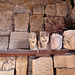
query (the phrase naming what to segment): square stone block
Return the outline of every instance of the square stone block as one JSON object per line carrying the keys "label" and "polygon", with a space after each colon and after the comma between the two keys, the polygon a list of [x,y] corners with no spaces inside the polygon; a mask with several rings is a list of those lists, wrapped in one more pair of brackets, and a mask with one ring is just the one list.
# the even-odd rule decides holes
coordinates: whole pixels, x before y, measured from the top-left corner
{"label": "square stone block", "polygon": [[28,32],[12,32],[10,38],[9,50],[10,49],[14,49],[27,48],[25,49],[29,48],[28,37]]}
{"label": "square stone block", "polygon": [[14,16],[15,26],[15,31],[27,31],[28,30],[29,18],[29,14],[18,14]]}
{"label": "square stone block", "polygon": [[12,30],[12,11],[1,11],[0,14],[0,35],[9,35]]}

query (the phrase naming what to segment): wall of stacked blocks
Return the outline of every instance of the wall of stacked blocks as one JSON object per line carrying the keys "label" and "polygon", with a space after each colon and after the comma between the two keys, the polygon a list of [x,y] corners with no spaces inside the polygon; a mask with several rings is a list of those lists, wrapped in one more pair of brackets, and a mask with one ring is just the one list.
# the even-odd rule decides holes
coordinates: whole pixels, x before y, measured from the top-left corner
{"label": "wall of stacked blocks", "polygon": [[[62,35],[63,36],[64,31],[68,30],[72,30],[71,34],[69,31],[69,35],[65,37],[68,37],[70,35],[74,35],[75,37],[75,8],[74,3],[75,5],[75,0],[0,0],[0,50],[12,50],[21,49],[28,50],[30,49],[28,40],[28,36],[29,32],[35,32],[39,37],[39,32],[44,30],[50,34],[50,36],[54,33],[58,33]],[[45,57],[35,58],[34,56],[30,56],[28,59],[28,56],[8,57],[0,57],[0,75],[75,75],[75,55],[68,54],[66,55],[55,56]],[[72,49],[75,49],[74,45],[72,48]],[[65,45],[67,46],[66,48],[70,47],[69,46]],[[75,41],[74,43],[71,44],[75,44]],[[63,50],[63,47],[62,48]]]}

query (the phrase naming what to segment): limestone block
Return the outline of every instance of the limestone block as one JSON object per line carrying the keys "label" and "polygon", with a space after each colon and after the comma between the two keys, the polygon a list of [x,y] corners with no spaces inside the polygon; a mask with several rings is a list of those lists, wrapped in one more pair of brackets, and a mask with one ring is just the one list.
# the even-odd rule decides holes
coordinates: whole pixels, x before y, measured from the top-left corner
{"label": "limestone block", "polygon": [[10,49],[16,49],[25,48],[29,48],[28,37],[28,32],[12,32],[10,38],[9,50]]}
{"label": "limestone block", "polygon": [[64,2],[58,3],[56,3],[56,6],[57,16],[65,16],[63,17],[67,16],[68,12],[68,10],[66,2],[62,1]]}
{"label": "limestone block", "polygon": [[49,4],[46,6],[45,13],[47,16],[55,16],[56,14],[55,4]]}
{"label": "limestone block", "polygon": [[41,57],[37,59],[34,59],[32,62],[32,75],[53,75],[53,65],[52,58],[50,57]]}
{"label": "limestone block", "polygon": [[15,31],[27,31],[28,30],[29,18],[29,14],[18,14],[14,16],[15,26]]}
{"label": "limestone block", "polygon": [[5,71],[10,70],[15,68],[15,57],[0,57],[0,70],[4,70]]}
{"label": "limestone block", "polygon": [[12,11],[1,11],[0,14],[0,35],[9,35],[12,30],[12,22],[11,17],[12,19],[11,15],[12,17]]}
{"label": "limestone block", "polygon": [[69,49],[73,49],[74,51],[75,47],[75,30],[67,30],[66,32],[65,30],[63,34],[64,38],[64,43],[63,41],[64,45],[63,44],[64,48]]}
{"label": "limestone block", "polygon": [[0,75],[14,75],[14,70],[9,70],[11,71],[0,71]]}
{"label": "limestone block", "polygon": [[8,46],[8,41],[9,37],[5,36],[7,37],[1,36],[0,39],[0,50],[7,50]]}
{"label": "limestone block", "polygon": [[62,47],[62,35],[60,35],[57,33],[55,34],[54,32],[51,36],[51,49],[53,49],[60,50]]}
{"label": "limestone block", "polygon": [[75,69],[67,69],[68,75],[75,75]]}
{"label": "limestone block", "polygon": [[33,14],[43,14],[44,16],[44,5],[35,5],[33,8]]}
{"label": "limestone block", "polygon": [[27,57],[17,57],[16,62],[16,75],[27,75]]}
{"label": "limestone block", "polygon": [[61,0],[55,0],[56,3],[63,1]]}
{"label": "limestone block", "polygon": [[43,15],[31,15],[30,18],[30,31],[33,32],[31,31],[35,32],[39,32],[44,29],[42,28],[43,24]]}

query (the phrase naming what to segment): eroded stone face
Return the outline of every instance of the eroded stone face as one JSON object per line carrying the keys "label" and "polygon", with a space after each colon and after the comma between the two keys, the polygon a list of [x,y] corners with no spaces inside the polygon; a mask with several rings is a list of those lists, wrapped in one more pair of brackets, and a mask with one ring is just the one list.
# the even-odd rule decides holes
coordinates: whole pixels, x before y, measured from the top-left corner
{"label": "eroded stone face", "polygon": [[18,14],[14,16],[15,26],[15,31],[27,31],[28,30],[29,18],[29,14]]}
{"label": "eroded stone face", "polygon": [[57,34],[53,33],[51,37],[51,49],[61,50],[60,49],[62,48],[62,35]]}
{"label": "eroded stone face", "polygon": [[67,30],[66,32],[65,30],[63,34],[64,38],[64,43],[63,41],[64,45],[63,46],[65,47],[63,48],[70,49],[75,49],[75,30]]}
{"label": "eroded stone face", "polygon": [[37,50],[38,49],[37,46],[37,40],[36,33],[32,32],[29,33],[29,37],[30,49],[33,50]]}
{"label": "eroded stone face", "polygon": [[47,16],[56,16],[56,13],[55,4],[49,4],[46,6],[45,13]]}
{"label": "eroded stone face", "polygon": [[63,17],[67,16],[68,12],[68,10],[66,2],[62,1],[64,2],[56,3],[56,8],[57,14],[55,15],[60,16],[65,16]]}
{"label": "eroded stone face", "polygon": [[12,30],[12,19],[11,21],[12,17],[12,11],[1,11],[0,14],[0,35],[9,35]]}

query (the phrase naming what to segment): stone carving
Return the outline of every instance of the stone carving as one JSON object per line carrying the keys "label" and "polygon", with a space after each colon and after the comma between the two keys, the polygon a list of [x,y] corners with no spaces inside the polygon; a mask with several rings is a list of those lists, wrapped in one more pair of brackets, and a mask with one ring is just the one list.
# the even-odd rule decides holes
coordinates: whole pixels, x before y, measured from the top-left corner
{"label": "stone carving", "polygon": [[32,32],[29,33],[29,38],[30,50],[38,50],[37,46],[37,42],[36,33]]}
{"label": "stone carving", "polygon": [[64,48],[69,49],[75,49],[75,30],[68,30],[63,33],[64,39],[64,43],[63,41],[64,44],[64,46],[63,44]]}
{"label": "stone carving", "polygon": [[53,33],[55,34],[52,34],[51,39],[51,49],[53,49],[60,50],[62,47],[62,36],[56,33],[57,34]]}
{"label": "stone carving", "polygon": [[44,31],[41,31],[40,34],[40,38],[38,42],[39,49],[41,50],[50,49],[49,44],[49,34]]}

